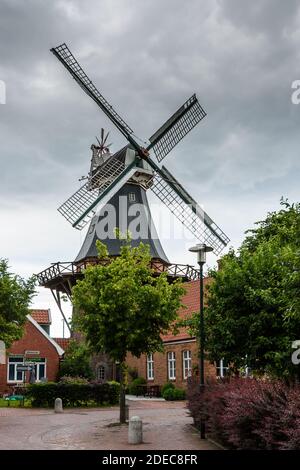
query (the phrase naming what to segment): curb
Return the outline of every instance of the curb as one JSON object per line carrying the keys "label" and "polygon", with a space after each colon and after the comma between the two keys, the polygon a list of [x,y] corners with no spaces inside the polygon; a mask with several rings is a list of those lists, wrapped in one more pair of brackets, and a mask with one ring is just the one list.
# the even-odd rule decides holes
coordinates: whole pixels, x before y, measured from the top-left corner
{"label": "curb", "polygon": [[[213,440],[212,438],[208,437],[207,436],[206,440],[211,443],[217,447],[221,450],[229,450],[223,446],[219,443]],[[200,436],[199,429],[193,424],[191,426]]]}

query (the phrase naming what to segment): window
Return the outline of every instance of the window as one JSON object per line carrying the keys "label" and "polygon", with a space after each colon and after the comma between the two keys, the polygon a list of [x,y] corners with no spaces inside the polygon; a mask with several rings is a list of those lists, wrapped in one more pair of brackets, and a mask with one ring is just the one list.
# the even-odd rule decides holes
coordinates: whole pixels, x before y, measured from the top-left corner
{"label": "window", "polygon": [[19,365],[23,365],[23,356],[12,356],[8,358],[8,364],[7,381],[10,382],[23,382],[24,378],[24,373],[20,371],[17,371],[17,366]]}
{"label": "window", "polygon": [[217,363],[216,368],[216,373],[217,377],[223,378],[229,374],[229,367],[227,362],[222,359]]}
{"label": "window", "polygon": [[175,352],[168,352],[168,356],[167,354],[168,360],[168,379],[171,380],[175,380],[176,378],[176,363]]}
{"label": "window", "polygon": [[135,194],[136,193],[130,193],[129,192],[128,197],[129,202],[135,202],[136,199]]}
{"label": "window", "polygon": [[38,362],[34,365],[35,377],[36,382],[39,382],[46,378],[46,362],[45,358],[40,358]]}
{"label": "window", "polygon": [[147,379],[150,380],[154,380],[154,363],[153,354],[149,354],[147,357]]}
{"label": "window", "polygon": [[97,380],[105,380],[105,367],[102,365],[101,365],[97,367],[96,374]]}
{"label": "window", "polygon": [[186,379],[191,376],[192,372],[192,365],[191,356],[191,352],[190,350],[187,350],[183,351],[183,378]]}

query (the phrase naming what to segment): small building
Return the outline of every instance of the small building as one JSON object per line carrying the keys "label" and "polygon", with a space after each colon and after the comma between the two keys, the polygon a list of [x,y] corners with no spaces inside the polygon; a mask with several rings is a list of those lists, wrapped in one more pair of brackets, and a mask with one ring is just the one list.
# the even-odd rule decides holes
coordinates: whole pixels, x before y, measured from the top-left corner
{"label": "small building", "polygon": [[[163,336],[164,352],[157,352],[148,356],[142,355],[139,359],[129,354],[127,358],[127,366],[137,372],[139,377],[144,377],[147,381],[147,385],[157,385],[161,386],[168,382],[173,382],[176,387],[182,388],[186,388],[188,377],[198,374],[199,366],[199,351],[196,337],[190,336],[186,328],[181,328],[177,335],[170,333]],[[184,318],[195,312],[200,311],[199,298],[200,280],[187,282],[184,286],[186,291],[182,299],[182,304],[187,308],[181,308],[179,312],[179,317]],[[214,364],[205,360],[205,378],[217,377],[218,372]],[[208,279],[204,279],[204,286],[208,281]]]}
{"label": "small building", "polygon": [[56,341],[50,337],[51,314],[49,310],[30,310],[30,314],[27,317],[22,338],[14,342],[11,347],[7,350],[6,364],[0,364],[0,394],[13,392],[18,387],[29,381],[29,372],[18,371],[18,367],[26,362],[34,363],[36,382],[47,381],[55,381],[59,370],[60,361],[64,354],[64,350],[58,343],[59,338]]}

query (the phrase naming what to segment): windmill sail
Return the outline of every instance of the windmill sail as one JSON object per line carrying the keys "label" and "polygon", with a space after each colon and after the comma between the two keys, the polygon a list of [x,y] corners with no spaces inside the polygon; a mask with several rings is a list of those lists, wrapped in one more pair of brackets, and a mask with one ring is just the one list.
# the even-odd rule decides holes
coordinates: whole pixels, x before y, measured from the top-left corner
{"label": "windmill sail", "polygon": [[151,162],[153,168],[155,167],[156,173],[149,187],[153,192],[168,208],[187,229],[192,233],[194,237],[210,246],[214,248],[215,253],[217,256],[228,243],[229,239],[225,234],[187,192],[182,186],[171,174],[165,167],[159,168]]}
{"label": "windmill sail", "polygon": [[[81,229],[91,218],[95,213],[94,209],[99,202],[105,203],[105,198],[114,194],[124,184],[131,178],[138,184],[151,188],[156,195],[192,233],[197,239],[212,246],[217,256],[230,240],[224,233],[201,208],[166,168],[159,168],[149,156],[149,151],[152,147],[158,161],[162,161],[177,144],[182,139],[207,115],[194,94],[173,114],[157,132],[150,137],[150,145],[145,149],[138,144],[134,139],[132,130],[100,93],[81,67],[66,45],[66,43],[50,50],[70,73],[83,90],[93,99],[127,139],[132,150],[134,161],[128,166],[121,160],[110,156],[106,161],[103,155],[98,155],[96,146],[93,150],[95,153],[88,181],[59,208],[59,212],[77,228]],[[149,164],[154,171],[154,178],[151,170],[149,179]],[[142,173],[146,173],[146,178],[141,178]]]}
{"label": "windmill sail", "polygon": [[164,125],[160,127],[156,133],[152,135],[149,139],[151,143],[148,147],[147,150],[153,149],[157,159],[160,163],[177,144],[181,140],[207,115],[198,101],[195,94],[194,94],[166,121]]}
{"label": "windmill sail", "polygon": [[65,43],[51,49],[51,51],[71,74],[76,81],[80,86],[97,104],[123,134],[127,139],[129,135],[134,133],[133,131],[128,125],[119,115],[98,90],[90,79],[86,74]]}
{"label": "windmill sail", "polygon": [[99,202],[121,180],[123,185],[131,176],[130,171],[135,165],[135,162],[126,167],[124,162],[112,156],[105,164],[101,166],[99,170],[93,177],[93,184],[95,189],[91,189],[91,182],[86,183],[60,206],[58,210],[74,227],[80,230],[88,223],[95,213],[94,209]]}

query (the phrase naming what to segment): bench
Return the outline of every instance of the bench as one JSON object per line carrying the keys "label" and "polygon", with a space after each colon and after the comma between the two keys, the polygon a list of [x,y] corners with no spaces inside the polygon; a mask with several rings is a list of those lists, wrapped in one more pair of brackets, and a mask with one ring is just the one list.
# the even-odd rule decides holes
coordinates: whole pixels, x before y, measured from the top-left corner
{"label": "bench", "polygon": [[158,385],[138,385],[138,391],[137,396],[146,396],[151,398],[154,397],[159,397],[160,395],[160,386]]}
{"label": "bench", "polygon": [[10,402],[13,401],[19,401],[20,407],[21,405],[21,401],[23,405],[24,403],[24,396],[22,395],[10,395],[6,397],[5,396],[5,400],[8,402],[8,406],[10,406]]}

